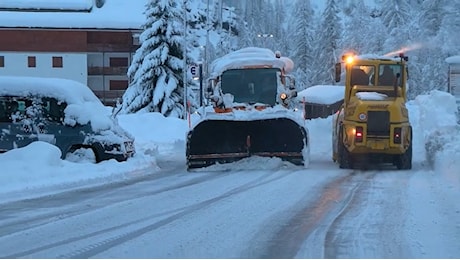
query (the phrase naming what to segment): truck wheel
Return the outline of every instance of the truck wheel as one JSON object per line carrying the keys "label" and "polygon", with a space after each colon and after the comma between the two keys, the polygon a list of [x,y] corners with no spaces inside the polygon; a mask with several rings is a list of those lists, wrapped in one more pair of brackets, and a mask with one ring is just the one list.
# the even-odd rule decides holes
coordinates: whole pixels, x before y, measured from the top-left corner
{"label": "truck wheel", "polygon": [[405,152],[397,157],[396,161],[396,165],[398,169],[403,170],[410,170],[412,167],[412,143],[411,143]]}
{"label": "truck wheel", "polygon": [[410,127],[410,142],[409,146],[405,152],[401,155],[399,155],[396,159],[396,165],[398,169],[403,170],[410,170],[412,167],[412,127]]}
{"label": "truck wheel", "polygon": [[340,126],[339,133],[339,138],[337,139],[338,145],[338,156],[339,168],[344,169],[351,169],[353,168],[353,164],[351,156],[349,152],[346,148],[343,142],[343,126]]}

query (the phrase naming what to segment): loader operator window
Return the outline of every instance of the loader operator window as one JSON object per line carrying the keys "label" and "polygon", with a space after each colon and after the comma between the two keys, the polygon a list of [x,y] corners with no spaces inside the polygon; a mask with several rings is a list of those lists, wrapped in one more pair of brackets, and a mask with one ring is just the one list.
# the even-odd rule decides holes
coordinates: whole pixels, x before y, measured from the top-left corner
{"label": "loader operator window", "polygon": [[401,86],[401,78],[402,74],[400,65],[390,64],[392,65],[380,65],[379,68],[379,74],[378,85],[387,86],[394,86],[396,78],[396,75],[399,73],[400,76],[396,83],[398,85],[396,86]]}
{"label": "loader operator window", "polygon": [[256,69],[235,69],[226,71],[222,75],[221,87],[223,93],[231,93],[234,97],[234,102],[247,103],[251,104],[260,103],[271,105],[275,105],[276,102],[279,70],[274,68],[258,68]]}
{"label": "loader operator window", "polygon": [[351,79],[350,81],[352,86],[357,85],[373,85],[373,83],[375,83],[370,80],[375,71],[374,66],[367,66],[360,65],[362,66],[353,66],[351,72]]}

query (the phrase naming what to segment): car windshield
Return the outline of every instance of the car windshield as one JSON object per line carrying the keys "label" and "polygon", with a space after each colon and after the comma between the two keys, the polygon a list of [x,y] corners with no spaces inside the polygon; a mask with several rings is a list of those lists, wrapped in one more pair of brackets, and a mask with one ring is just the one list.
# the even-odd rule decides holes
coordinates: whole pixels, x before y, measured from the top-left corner
{"label": "car windshield", "polygon": [[251,104],[256,103],[262,103],[270,105],[275,105],[276,101],[278,81],[277,74],[278,76],[279,69],[271,68],[258,68],[256,69],[235,69],[224,72],[222,76],[221,86],[223,93],[229,93],[233,95],[235,102],[247,103]]}

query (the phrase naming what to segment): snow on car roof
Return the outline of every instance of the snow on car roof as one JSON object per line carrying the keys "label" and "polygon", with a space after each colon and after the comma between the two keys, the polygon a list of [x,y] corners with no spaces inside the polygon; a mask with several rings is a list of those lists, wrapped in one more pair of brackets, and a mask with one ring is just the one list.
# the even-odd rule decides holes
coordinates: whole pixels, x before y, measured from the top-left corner
{"label": "snow on car roof", "polygon": [[265,65],[281,69],[284,68],[287,72],[293,70],[293,64],[292,60],[286,57],[276,58],[275,53],[271,50],[264,48],[252,47],[248,47],[230,53],[217,59],[212,62],[211,67],[211,77],[216,77],[220,75],[225,71],[231,69],[237,69],[242,68],[246,66],[250,66]]}
{"label": "snow on car roof", "polygon": [[89,87],[76,81],[66,79],[54,78],[25,77],[11,76],[0,76],[0,96],[38,96],[53,97],[61,101],[65,101],[67,104],[65,111],[65,115],[64,123],[72,126],[78,123],[83,125],[90,122],[91,126],[94,131],[100,131],[117,127],[113,123],[111,118],[109,117],[110,113]]}
{"label": "snow on car roof", "polygon": [[24,77],[12,76],[0,76],[0,96],[23,96],[36,95],[52,97],[64,101],[69,104],[80,104],[86,102],[93,102],[102,104],[89,87],[81,83],[72,80],[57,78]]}

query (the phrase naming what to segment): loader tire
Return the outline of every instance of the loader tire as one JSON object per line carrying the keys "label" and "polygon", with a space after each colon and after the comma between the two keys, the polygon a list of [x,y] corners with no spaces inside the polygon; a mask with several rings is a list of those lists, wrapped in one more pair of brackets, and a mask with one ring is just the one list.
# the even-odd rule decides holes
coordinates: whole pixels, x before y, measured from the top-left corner
{"label": "loader tire", "polygon": [[340,126],[339,133],[339,138],[337,139],[338,145],[338,158],[339,168],[344,169],[352,169],[353,167],[353,163],[352,158],[349,151],[346,148],[343,142],[343,126]]}
{"label": "loader tire", "polygon": [[412,143],[411,143],[405,152],[397,157],[396,162],[396,167],[400,170],[408,170],[412,169]]}
{"label": "loader tire", "polygon": [[396,160],[396,167],[400,170],[408,170],[412,169],[412,128],[410,128],[410,142],[409,146],[405,152],[397,157]]}

